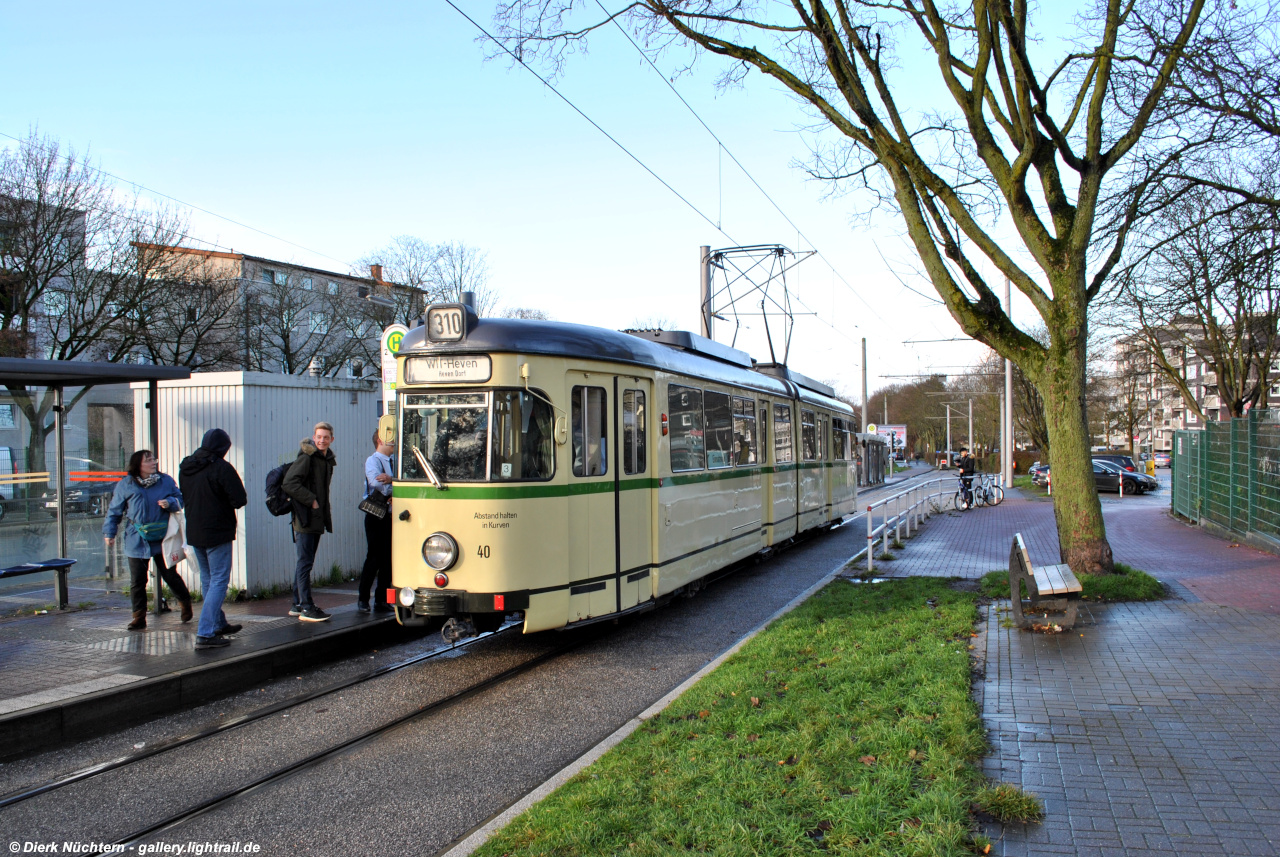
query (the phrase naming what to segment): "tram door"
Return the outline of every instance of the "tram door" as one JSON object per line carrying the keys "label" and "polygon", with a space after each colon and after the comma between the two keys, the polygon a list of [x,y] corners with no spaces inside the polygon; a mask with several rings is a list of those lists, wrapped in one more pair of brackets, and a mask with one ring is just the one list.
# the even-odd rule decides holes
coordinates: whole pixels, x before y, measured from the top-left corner
{"label": "tram door", "polygon": [[594,373],[570,372],[570,466],[568,504],[568,551],[570,590],[568,621],[573,622],[610,613],[616,609],[615,576],[616,571],[614,482],[615,474],[611,452],[616,435],[612,429],[615,393],[614,376]]}
{"label": "tram door", "polygon": [[615,468],[618,555],[617,559],[618,581],[616,609],[624,610],[653,598],[654,576],[651,566],[653,546],[653,485],[656,479],[652,454],[656,439],[652,435],[652,386],[648,380],[618,376],[615,410],[618,442]]}

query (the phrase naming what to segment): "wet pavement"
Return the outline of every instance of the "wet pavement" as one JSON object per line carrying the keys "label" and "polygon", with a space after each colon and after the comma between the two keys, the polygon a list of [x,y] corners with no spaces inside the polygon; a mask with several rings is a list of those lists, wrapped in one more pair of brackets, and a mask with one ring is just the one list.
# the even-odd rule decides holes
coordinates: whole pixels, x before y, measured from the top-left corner
{"label": "wet pavement", "polygon": [[[1034,634],[1009,626],[1007,600],[985,606],[976,692],[992,749],[982,766],[991,779],[1013,783],[1038,796],[1046,809],[1042,823],[984,826],[998,855],[1121,855],[1189,854],[1268,855],[1280,853],[1280,627],[1280,558],[1216,538],[1169,515],[1166,470],[1164,491],[1141,497],[1102,497],[1108,535],[1116,558],[1165,581],[1172,596],[1160,602],[1082,606],[1076,628],[1058,635]],[[1051,502],[1013,492],[1001,506],[935,515],[892,561],[878,565],[877,574],[975,577],[1006,567],[1012,534],[1022,532],[1035,565],[1060,562]]]}

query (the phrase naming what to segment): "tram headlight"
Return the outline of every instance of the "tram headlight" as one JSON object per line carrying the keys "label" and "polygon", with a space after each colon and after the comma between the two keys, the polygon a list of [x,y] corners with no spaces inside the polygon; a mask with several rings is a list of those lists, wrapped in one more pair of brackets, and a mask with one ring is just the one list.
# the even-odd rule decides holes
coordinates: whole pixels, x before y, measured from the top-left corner
{"label": "tram headlight", "polygon": [[441,532],[437,532],[428,537],[424,542],[422,548],[422,554],[425,561],[430,567],[438,571],[443,571],[448,569],[456,562],[459,552],[456,541],[449,535]]}
{"label": "tram headlight", "polygon": [[401,605],[407,608],[412,608],[415,601],[416,591],[411,587],[403,587],[399,592],[398,598]]}

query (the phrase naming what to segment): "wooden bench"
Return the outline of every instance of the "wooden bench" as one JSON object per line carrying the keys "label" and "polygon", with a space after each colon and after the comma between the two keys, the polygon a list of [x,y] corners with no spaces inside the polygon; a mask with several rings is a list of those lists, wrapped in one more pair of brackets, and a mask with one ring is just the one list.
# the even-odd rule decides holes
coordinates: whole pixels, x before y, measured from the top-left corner
{"label": "wooden bench", "polygon": [[[1022,535],[1018,533],[1014,537],[1009,563],[1009,574],[1012,610],[1017,625],[1022,628],[1030,627],[1034,621],[1034,615],[1052,611],[1065,613],[1058,623],[1064,628],[1072,628],[1076,620],[1078,604],[1081,597],[1082,586],[1067,564],[1032,567]],[[1024,602],[1019,586],[1024,583],[1030,598]]]}

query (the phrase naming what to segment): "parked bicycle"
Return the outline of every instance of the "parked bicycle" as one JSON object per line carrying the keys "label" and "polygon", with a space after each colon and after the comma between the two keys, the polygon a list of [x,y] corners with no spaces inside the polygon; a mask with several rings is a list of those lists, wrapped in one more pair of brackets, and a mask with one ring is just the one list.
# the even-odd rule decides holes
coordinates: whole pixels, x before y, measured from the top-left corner
{"label": "parked bicycle", "polygon": [[997,506],[1004,498],[1003,490],[994,474],[982,474],[979,478],[978,485],[974,490],[975,504]]}

